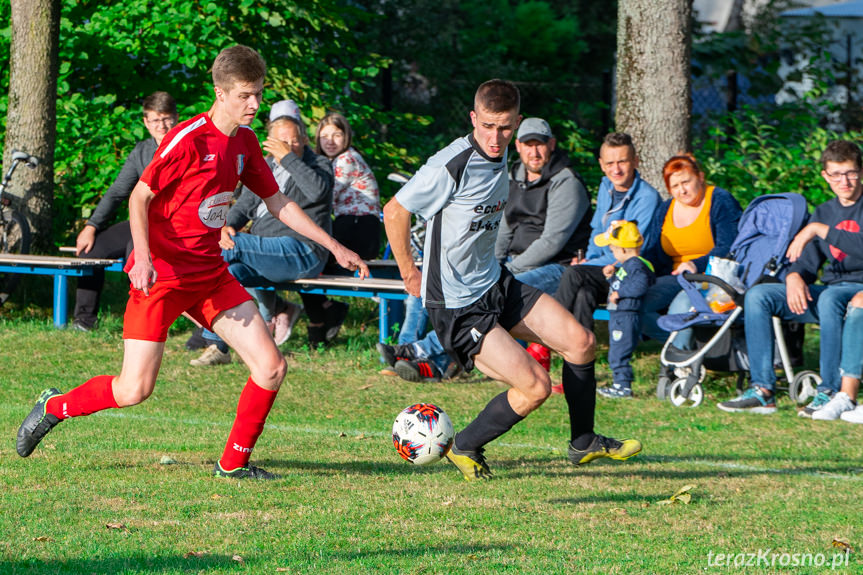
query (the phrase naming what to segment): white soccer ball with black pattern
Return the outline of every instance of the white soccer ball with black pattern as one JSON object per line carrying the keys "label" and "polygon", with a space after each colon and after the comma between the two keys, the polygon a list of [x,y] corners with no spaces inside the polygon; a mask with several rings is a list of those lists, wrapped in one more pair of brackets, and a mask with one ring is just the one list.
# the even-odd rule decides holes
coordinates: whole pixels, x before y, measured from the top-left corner
{"label": "white soccer ball with black pattern", "polygon": [[435,462],[443,458],[452,446],[454,441],[454,429],[451,421],[447,414],[438,406],[427,403],[419,403],[406,408],[397,417],[393,425],[392,434],[393,442],[397,451],[402,458],[417,465],[427,465]]}

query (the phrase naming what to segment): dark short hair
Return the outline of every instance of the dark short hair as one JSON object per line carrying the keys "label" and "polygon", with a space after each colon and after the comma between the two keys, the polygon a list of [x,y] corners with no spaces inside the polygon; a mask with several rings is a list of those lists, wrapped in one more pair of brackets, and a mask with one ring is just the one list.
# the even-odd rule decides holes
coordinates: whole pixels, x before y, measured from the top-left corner
{"label": "dark short hair", "polygon": [[513,111],[518,112],[520,107],[520,94],[518,88],[511,82],[499,79],[492,79],[481,84],[475,93],[474,108],[482,107],[485,110],[492,113],[501,113]]}
{"label": "dark short hair", "polygon": [[637,153],[631,137],[629,134],[622,132],[610,132],[603,139],[602,145],[608,147],[629,147],[633,156]]}
{"label": "dark short hair", "polygon": [[333,112],[326,115],[320,122],[317,127],[315,135],[315,152],[319,155],[325,155],[320,145],[320,134],[323,128],[328,125],[334,125],[345,134],[345,151],[351,147],[352,139],[352,133],[351,128],[347,120],[342,114]]}
{"label": "dark short hair", "polygon": [[212,69],[212,77],[214,85],[224,90],[229,90],[238,82],[253,83],[263,79],[266,74],[266,64],[260,54],[251,48],[241,45],[236,45],[220,51],[214,62]]}
{"label": "dark short hair", "polygon": [[142,103],[142,108],[145,115],[148,112],[154,112],[162,114],[166,114],[177,117],[177,106],[175,100],[169,93],[162,91],[156,91],[145,98]]}
{"label": "dark short hair", "polygon": [[822,169],[826,169],[827,162],[831,162],[840,163],[849,161],[853,161],[859,170],[863,165],[863,158],[860,147],[856,143],[845,140],[834,140],[828,143],[821,156],[820,160],[822,165]]}

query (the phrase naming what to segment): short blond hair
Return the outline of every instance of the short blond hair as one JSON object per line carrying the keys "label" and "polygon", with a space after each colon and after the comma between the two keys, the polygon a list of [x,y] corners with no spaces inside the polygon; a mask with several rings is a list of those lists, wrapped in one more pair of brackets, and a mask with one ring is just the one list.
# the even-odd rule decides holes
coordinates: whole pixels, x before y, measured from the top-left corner
{"label": "short blond hair", "polygon": [[212,77],[214,85],[228,92],[237,82],[253,83],[264,79],[266,72],[266,64],[263,58],[254,49],[241,45],[236,45],[220,51],[212,66]]}

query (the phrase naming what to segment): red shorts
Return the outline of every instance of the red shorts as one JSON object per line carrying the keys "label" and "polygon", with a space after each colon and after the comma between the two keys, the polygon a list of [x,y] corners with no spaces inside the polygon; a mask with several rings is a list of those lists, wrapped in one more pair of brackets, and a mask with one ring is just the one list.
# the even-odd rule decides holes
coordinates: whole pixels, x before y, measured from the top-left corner
{"label": "red shorts", "polygon": [[224,268],[214,274],[210,275],[158,280],[149,291],[149,296],[145,296],[142,290],[131,289],[124,317],[123,338],[159,342],[164,342],[167,337],[168,329],[181,314],[185,312],[209,329],[213,320],[220,313],[252,299],[248,293],[228,271]]}

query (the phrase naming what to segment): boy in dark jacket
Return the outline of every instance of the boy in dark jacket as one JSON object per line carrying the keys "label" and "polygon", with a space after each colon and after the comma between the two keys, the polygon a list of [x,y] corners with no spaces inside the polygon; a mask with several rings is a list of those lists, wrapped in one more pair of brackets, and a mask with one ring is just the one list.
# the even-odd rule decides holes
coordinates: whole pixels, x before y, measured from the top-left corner
{"label": "boy in dark jacket", "polygon": [[603,273],[610,283],[607,307],[610,316],[609,323],[609,342],[608,361],[613,373],[613,385],[597,389],[602,396],[613,398],[632,398],[632,388],[633,372],[630,362],[633,350],[640,340],[640,331],[639,310],[642,298],[655,279],[652,263],[639,256],[643,239],[635,222],[625,221],[614,221],[606,233],[595,236],[594,241],[600,247],[609,246],[617,262],[603,266]]}

